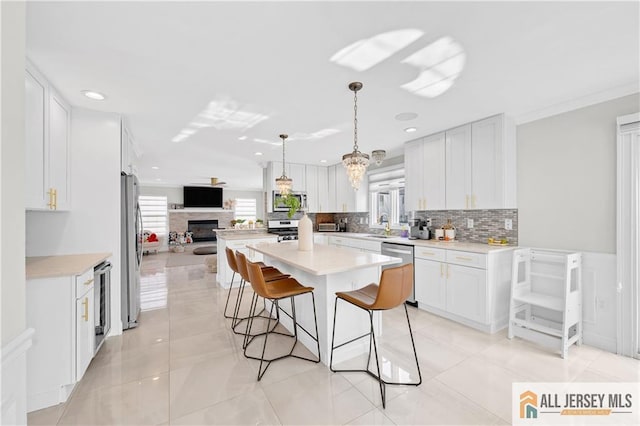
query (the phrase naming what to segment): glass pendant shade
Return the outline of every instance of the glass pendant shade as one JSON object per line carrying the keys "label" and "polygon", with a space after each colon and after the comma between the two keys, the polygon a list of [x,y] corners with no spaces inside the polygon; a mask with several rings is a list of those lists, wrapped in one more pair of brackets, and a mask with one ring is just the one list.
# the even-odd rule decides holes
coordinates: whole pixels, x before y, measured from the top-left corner
{"label": "glass pendant shade", "polygon": [[291,193],[292,185],[292,179],[286,176],[285,169],[285,141],[288,136],[287,134],[282,134],[278,136],[282,139],[283,158],[282,163],[282,174],[279,178],[275,178],[276,186],[281,195],[287,195]]}
{"label": "glass pendant shade", "polygon": [[381,165],[386,156],[386,151],[382,150],[376,150],[372,151],[372,157],[375,162],[376,165],[379,166]]}
{"label": "glass pendant shade", "polygon": [[348,85],[350,90],[354,92],[354,143],[353,152],[343,155],[342,162],[346,169],[349,180],[354,190],[358,190],[367,168],[369,164],[369,156],[359,151],[358,146],[357,117],[357,92],[364,86],[359,82],[353,82]]}

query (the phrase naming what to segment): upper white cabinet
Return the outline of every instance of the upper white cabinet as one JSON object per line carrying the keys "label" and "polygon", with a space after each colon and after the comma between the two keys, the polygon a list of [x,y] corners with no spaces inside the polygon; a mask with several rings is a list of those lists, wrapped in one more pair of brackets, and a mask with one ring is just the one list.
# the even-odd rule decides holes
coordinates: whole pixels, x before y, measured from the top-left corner
{"label": "upper white cabinet", "polygon": [[138,153],[136,145],[131,132],[124,122],[125,121],[121,121],[121,171],[127,174],[137,174],[137,167]]}
{"label": "upper white cabinet", "polygon": [[326,167],[320,166],[306,165],[306,181],[307,203],[309,212],[328,212],[329,207],[328,186],[328,176]]}
{"label": "upper white cabinet", "polygon": [[410,142],[405,145],[405,210],[437,210],[445,208],[445,133],[440,133]]}
{"label": "upper white cabinet", "polygon": [[358,190],[354,190],[348,178],[346,170],[341,163],[339,163],[328,168],[329,193],[330,198],[334,193],[335,199],[334,205],[330,199],[331,212],[368,212],[368,178],[365,174]]}
{"label": "upper white cabinet", "polygon": [[461,126],[405,144],[406,198],[406,210],[478,209],[516,208],[516,175],[515,126],[501,114],[482,120]]}
{"label": "upper white cabinet", "polygon": [[25,76],[25,207],[29,210],[56,210],[60,211],[69,210],[71,201],[70,188],[70,107],[47,81],[31,64],[27,63]]}

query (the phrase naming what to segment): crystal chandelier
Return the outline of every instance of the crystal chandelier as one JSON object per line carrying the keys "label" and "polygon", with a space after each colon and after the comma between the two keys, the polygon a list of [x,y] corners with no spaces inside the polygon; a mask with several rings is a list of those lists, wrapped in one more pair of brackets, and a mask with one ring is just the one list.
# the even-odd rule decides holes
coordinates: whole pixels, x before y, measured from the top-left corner
{"label": "crystal chandelier", "polygon": [[292,185],[292,179],[287,177],[285,171],[285,141],[289,136],[286,134],[280,134],[279,136],[282,140],[282,173],[281,177],[275,179],[276,185],[281,195],[284,196],[288,195],[291,191]]}
{"label": "crystal chandelier", "polygon": [[361,82],[353,82],[348,85],[350,90],[354,92],[354,143],[353,152],[343,155],[342,162],[347,171],[347,174],[352,186],[356,190],[358,190],[363,177],[369,164],[369,156],[359,151],[358,147],[357,132],[357,93],[363,86]]}
{"label": "crystal chandelier", "polygon": [[374,161],[375,159],[375,165],[380,166],[386,156],[386,151],[384,150],[375,150],[373,151],[372,152],[372,157]]}

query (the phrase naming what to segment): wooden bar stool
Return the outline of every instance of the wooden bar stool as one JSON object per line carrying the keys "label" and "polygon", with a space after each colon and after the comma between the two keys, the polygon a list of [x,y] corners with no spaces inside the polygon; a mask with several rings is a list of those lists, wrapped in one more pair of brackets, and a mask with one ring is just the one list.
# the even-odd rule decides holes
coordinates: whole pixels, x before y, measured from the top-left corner
{"label": "wooden bar stool", "polygon": [[[382,272],[379,285],[371,284],[363,288],[348,292],[337,292],[334,310],[333,330],[330,365],[331,372],[364,372],[375,378],[379,383],[383,407],[386,408],[386,385],[410,385],[417,386],[421,384],[422,379],[408,313],[405,302],[412,292],[413,282],[413,264],[409,264],[401,266],[382,270]],[[373,323],[373,312],[392,309],[402,304],[404,307],[419,378],[418,382],[389,382],[381,378],[378,352]],[[342,300],[368,312],[370,321],[370,332],[335,346],[335,332],[337,305],[338,300]],[[366,370],[340,370],[334,369],[332,363],[334,350],[363,338],[369,336],[369,349]],[[377,373],[370,371],[369,366],[372,345],[375,353]]]}
{"label": "wooden bar stool", "polygon": [[[244,268],[242,268],[235,253],[227,247],[225,251],[228,263],[233,272],[224,312],[225,318],[232,318],[232,330],[237,334],[243,334],[240,332],[236,331],[237,326],[243,321],[248,319],[248,317],[239,317],[239,313],[248,274]],[[233,285],[233,281],[237,272],[241,279],[238,288],[238,292],[235,303],[233,315],[228,316],[227,309],[229,299]],[[259,262],[260,267],[264,269],[268,281],[290,277],[286,274],[283,274],[275,268],[268,266],[261,262]],[[247,259],[242,255],[245,260]]]}
{"label": "wooden bar stool", "polygon": [[[255,313],[259,296],[272,302],[267,326],[260,358],[247,355],[247,349],[255,337],[250,337],[250,333],[253,322],[255,316],[250,314],[250,318],[247,324],[247,331],[245,335],[244,353],[247,358],[259,360],[260,364],[257,378],[259,382],[270,365],[274,361],[290,357],[320,363],[320,347],[318,337],[318,328],[314,292],[314,288],[303,286],[295,278],[287,278],[267,283],[260,265],[251,262],[247,262],[248,271],[251,285],[254,291],[250,313]],[[282,311],[293,320],[294,331],[293,335],[274,331],[269,329],[274,307],[277,307],[278,301],[290,297],[292,314]],[[315,329],[315,336],[298,323],[296,317],[295,298],[309,293],[312,298]],[[268,359],[265,358],[268,336],[275,333],[295,338],[294,342],[287,354]],[[298,327],[317,343],[317,360],[293,354],[295,348],[298,342]]]}

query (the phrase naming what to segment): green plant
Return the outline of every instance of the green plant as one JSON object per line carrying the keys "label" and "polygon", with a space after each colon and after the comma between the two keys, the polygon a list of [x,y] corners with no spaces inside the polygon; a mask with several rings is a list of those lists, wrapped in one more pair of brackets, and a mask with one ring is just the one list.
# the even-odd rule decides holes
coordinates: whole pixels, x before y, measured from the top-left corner
{"label": "green plant", "polygon": [[281,203],[287,206],[289,209],[287,213],[288,218],[292,218],[296,212],[300,209],[301,205],[299,199],[296,197],[287,195],[279,197],[278,203]]}

